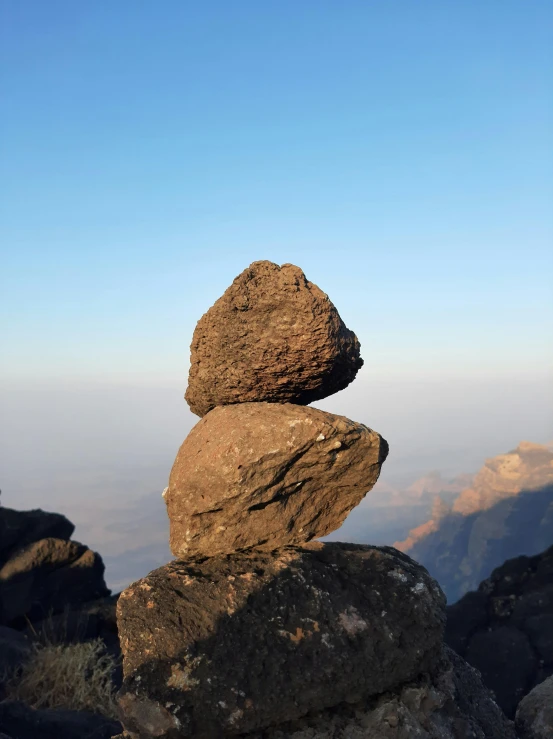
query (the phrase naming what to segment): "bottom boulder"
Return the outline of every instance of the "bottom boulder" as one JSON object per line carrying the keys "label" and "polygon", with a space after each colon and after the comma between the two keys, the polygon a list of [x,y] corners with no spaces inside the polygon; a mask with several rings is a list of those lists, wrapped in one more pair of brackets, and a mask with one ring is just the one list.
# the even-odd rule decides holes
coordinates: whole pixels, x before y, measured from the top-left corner
{"label": "bottom boulder", "polygon": [[341,704],[356,703],[394,689],[425,674],[441,670],[445,603],[444,595],[425,569],[394,549],[336,543],[328,544],[315,543],[299,547],[286,547],[273,552],[252,551],[189,561],[175,561],[157,570],[122,592],[118,604],[118,622],[123,656],[124,682],[119,697],[123,723],[130,736],[145,739],[156,737],[208,739],[259,732]]}
{"label": "bottom boulder", "polygon": [[[435,676],[424,675],[393,690],[352,704],[345,703],[317,712],[312,712],[298,720],[287,722],[256,732],[239,735],[241,739],[415,739],[517,739],[513,723],[506,718],[481,680],[479,673],[446,646]],[[151,735],[126,731],[112,739],[131,739]],[[519,735],[525,739],[550,739],[551,734],[527,733]],[[228,734],[214,733],[211,737],[222,737]]]}

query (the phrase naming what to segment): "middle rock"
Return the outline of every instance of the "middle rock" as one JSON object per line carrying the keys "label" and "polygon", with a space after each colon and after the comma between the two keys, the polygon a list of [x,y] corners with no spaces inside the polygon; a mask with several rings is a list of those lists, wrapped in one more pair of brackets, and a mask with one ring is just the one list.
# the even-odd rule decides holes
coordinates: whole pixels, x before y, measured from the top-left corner
{"label": "middle rock", "polygon": [[290,404],[244,403],[214,408],[192,430],[180,448],[171,472],[166,500],[170,524],[170,542],[173,555],[182,558],[198,555],[212,556],[252,547],[271,549],[290,544],[300,544],[329,533],[340,526],[348,514],[375,484],[388,451],[388,444],[378,433],[349,419],[312,408]]}

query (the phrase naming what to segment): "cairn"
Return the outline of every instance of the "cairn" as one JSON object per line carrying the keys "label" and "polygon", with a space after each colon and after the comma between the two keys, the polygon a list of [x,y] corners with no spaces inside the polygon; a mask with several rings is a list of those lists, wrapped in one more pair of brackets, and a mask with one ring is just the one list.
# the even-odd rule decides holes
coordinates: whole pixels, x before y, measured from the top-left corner
{"label": "cairn", "polygon": [[269,736],[263,733],[316,712],[382,695],[443,663],[444,596],[423,568],[392,548],[312,541],[336,529],[376,482],[389,447],[379,433],[346,418],[305,406],[347,387],[362,365],[359,341],[344,325],[330,299],[295,266],[260,261],[244,271],[199,322],[193,336],[187,402],[200,419],[181,446],[173,466],[165,496],[170,523],[170,545],[176,559],[130,586],[119,598],[118,623],[124,659],[124,683],[118,697],[127,736],[148,739],[155,737],[209,739],[231,736]]}

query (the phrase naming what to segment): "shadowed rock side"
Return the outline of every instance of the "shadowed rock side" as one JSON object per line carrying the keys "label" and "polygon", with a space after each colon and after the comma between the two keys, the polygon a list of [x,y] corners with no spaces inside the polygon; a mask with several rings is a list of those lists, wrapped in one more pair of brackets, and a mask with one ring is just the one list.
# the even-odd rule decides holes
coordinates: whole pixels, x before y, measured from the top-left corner
{"label": "shadowed rock side", "polygon": [[[418,736],[422,739],[517,739],[513,725],[503,714],[482,683],[478,673],[446,647],[434,675],[425,674],[381,695],[352,703],[343,703],[326,710],[311,712],[302,718],[260,731],[237,735],[244,739],[413,739]],[[138,734],[124,732],[113,739],[134,739]],[[545,739],[541,736],[527,735],[523,739]]]}
{"label": "shadowed rock side", "polygon": [[523,441],[513,452],[490,459],[476,476],[472,486],[461,493],[451,507],[436,505],[431,520],[413,530],[404,542],[396,542],[395,546],[423,564],[440,583],[449,601],[454,602],[468,591],[477,588],[479,583],[507,559],[521,554],[533,555],[541,551],[553,541],[553,453],[547,447]]}
{"label": "shadowed rock side", "polygon": [[520,739],[551,739],[553,735],[553,677],[550,677],[532,690],[520,703],[517,710],[515,723]]}
{"label": "shadowed rock side", "polygon": [[289,544],[300,544],[338,528],[352,509],[375,484],[388,451],[388,445],[379,434],[346,418],[310,408],[290,404],[246,403],[214,409],[195,426],[180,448],[171,473],[168,490],[165,495],[170,521],[170,540],[172,553],[179,557],[199,555],[210,556],[255,546],[270,549]]}
{"label": "shadowed rock side", "polygon": [[360,357],[360,345],[354,333],[347,329],[327,295],[307,279],[301,269],[291,264],[279,266],[266,260],[253,263],[237,277],[226,291],[199,321],[194,332],[191,348],[191,363],[188,386],[185,397],[192,411],[201,417],[217,406],[251,401],[288,402],[304,405],[328,396],[343,389],[352,382],[363,363]]}
{"label": "shadowed rock side", "polygon": [[142,737],[209,737],[237,735],[273,726],[346,701],[354,702],[382,693],[435,668],[441,655],[444,614],[444,596],[423,568],[392,549],[352,545],[311,543],[302,548],[289,546],[273,553],[254,552],[167,564],[123,592],[118,603],[118,621],[124,660],[124,684],[119,697],[126,729]]}
{"label": "shadowed rock side", "polygon": [[[104,567],[101,557],[80,543],[69,540],[75,527],[64,516],[39,510],[17,511],[0,506],[0,737],[11,739],[107,739],[122,728],[120,724],[103,716],[82,711],[62,710],[35,710],[22,702],[11,699],[13,684],[21,668],[36,655],[36,645],[64,645],[101,637],[111,654],[116,657],[120,655],[115,618],[115,599],[110,597],[104,579]],[[50,706],[50,687],[41,698],[44,706]]]}
{"label": "shadowed rock side", "polygon": [[0,506],[0,530],[5,536],[0,542],[0,624],[24,628],[29,621],[36,622],[46,617],[109,595],[104,579],[104,565],[100,556],[80,543],[69,540],[74,527],[64,516],[40,511],[15,511]]}
{"label": "shadowed rock side", "polygon": [[485,684],[495,693],[498,702],[508,717],[513,717],[518,703],[531,689],[553,673],[553,546],[540,555],[532,557],[520,557],[508,561],[494,571],[489,579],[482,582],[477,591],[469,593],[447,610],[446,642],[481,672]]}

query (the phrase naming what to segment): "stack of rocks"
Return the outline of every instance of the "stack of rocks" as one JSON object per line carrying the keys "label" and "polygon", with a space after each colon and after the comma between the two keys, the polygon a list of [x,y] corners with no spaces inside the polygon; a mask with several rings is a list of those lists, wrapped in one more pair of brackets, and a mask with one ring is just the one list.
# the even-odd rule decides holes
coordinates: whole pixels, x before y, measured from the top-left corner
{"label": "stack of rocks", "polygon": [[[331,301],[294,266],[257,262],[244,271],[199,322],[194,333],[187,400],[192,410],[202,418],[180,447],[164,494],[170,521],[170,546],[177,559],[130,586],[118,600],[118,623],[124,659],[124,684],[118,696],[127,737],[149,738],[253,736],[323,736],[312,727],[326,712],[342,705],[344,734],[333,728],[332,736],[372,736],[384,719],[387,727],[431,725],[430,715],[436,713],[436,726],[459,725],[459,711],[443,708],[451,703],[456,682],[442,677],[452,667],[443,650],[444,596],[425,569],[392,548],[312,542],[337,528],[376,482],[389,448],[382,436],[359,422],[304,406],[347,387],[362,365],[358,339],[344,325]],[[411,707],[389,700],[389,692],[396,689],[410,695]],[[442,688],[419,682],[423,674],[441,674]],[[501,738],[509,736],[508,726],[494,712],[491,724],[498,724]],[[399,707],[412,718],[397,718]],[[461,736],[496,736],[495,733],[465,734]],[[386,693],[388,699],[381,705],[374,702]],[[356,712],[350,715],[345,707],[356,704]]]}

